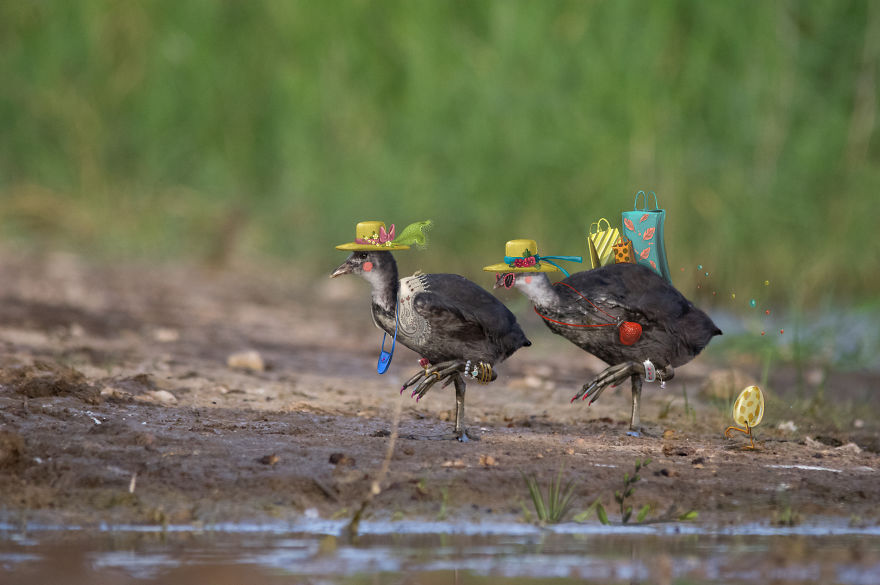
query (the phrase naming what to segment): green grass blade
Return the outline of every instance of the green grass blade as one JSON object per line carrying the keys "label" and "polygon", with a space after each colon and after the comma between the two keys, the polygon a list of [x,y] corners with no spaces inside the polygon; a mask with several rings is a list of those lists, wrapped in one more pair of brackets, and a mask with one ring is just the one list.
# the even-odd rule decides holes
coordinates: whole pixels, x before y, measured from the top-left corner
{"label": "green grass blade", "polygon": [[695,510],[691,510],[678,517],[678,521],[687,521],[696,520],[698,516],[698,512]]}
{"label": "green grass blade", "polygon": [[606,512],[602,504],[597,501],[597,505],[596,510],[597,516],[601,524],[605,525],[609,525],[610,523],[607,516]]}

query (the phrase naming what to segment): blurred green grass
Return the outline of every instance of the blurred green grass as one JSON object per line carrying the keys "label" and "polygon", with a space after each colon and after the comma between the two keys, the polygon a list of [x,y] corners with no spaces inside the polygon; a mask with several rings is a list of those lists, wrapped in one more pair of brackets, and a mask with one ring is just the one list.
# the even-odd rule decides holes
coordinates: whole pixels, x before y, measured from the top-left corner
{"label": "blurred green grass", "polygon": [[874,232],[880,173],[877,119],[880,58],[880,5],[866,0],[817,0],[812,2],[460,1],[157,1],[0,2],[0,238],[15,245],[65,247],[117,261],[131,256],[225,263],[245,259],[279,260],[325,274],[345,257],[331,246],[353,239],[356,221],[375,218],[400,226],[426,217],[436,221],[431,247],[404,260],[405,267],[460,272],[487,284],[480,268],[499,259],[507,238],[534,237],[545,254],[582,254],[588,225],[603,216],[617,223],[638,189],[655,190],[668,213],[666,239],[675,285],[688,294],[696,292],[703,264],[719,293],[752,288],[788,306],[808,306],[834,299],[844,305],[869,303],[877,296],[880,240]]}

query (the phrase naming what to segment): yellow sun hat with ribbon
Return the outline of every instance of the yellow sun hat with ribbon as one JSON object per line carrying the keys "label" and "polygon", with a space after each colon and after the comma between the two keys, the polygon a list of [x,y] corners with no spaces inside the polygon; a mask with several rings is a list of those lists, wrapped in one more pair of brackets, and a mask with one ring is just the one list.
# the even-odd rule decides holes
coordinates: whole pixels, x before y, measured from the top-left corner
{"label": "yellow sun hat with ribbon", "polygon": [[578,262],[582,262],[582,256],[543,256],[539,255],[536,241],[531,239],[517,239],[506,242],[504,262],[483,267],[484,271],[494,272],[515,273],[542,272],[547,273],[561,271],[568,277],[568,272],[553,260],[560,260]]}
{"label": "yellow sun hat with ribbon", "polygon": [[386,229],[385,223],[380,221],[364,221],[357,223],[355,241],[335,246],[336,249],[348,251],[384,251],[407,250],[412,245],[422,248],[427,247],[427,236],[426,232],[432,225],[431,219],[407,225],[401,232],[399,236],[395,236],[395,225],[391,224],[390,229]]}

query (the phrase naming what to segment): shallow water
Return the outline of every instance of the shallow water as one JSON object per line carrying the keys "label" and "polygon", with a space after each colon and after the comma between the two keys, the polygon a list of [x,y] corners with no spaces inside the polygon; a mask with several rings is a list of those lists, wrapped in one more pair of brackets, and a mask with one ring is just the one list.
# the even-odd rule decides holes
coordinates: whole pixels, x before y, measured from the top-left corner
{"label": "shallow water", "polygon": [[[746,312],[737,312],[716,308],[710,311],[712,318],[724,333],[722,337],[713,339],[711,348],[722,351],[731,346],[749,347],[753,352],[762,353],[771,348],[775,348],[790,358],[797,357],[815,366],[826,365],[836,369],[853,371],[880,372],[880,329],[876,325],[880,320],[880,312],[875,308],[827,307],[807,313],[782,310],[774,311],[770,317],[757,309]],[[760,332],[766,330],[767,335],[762,336]]]}
{"label": "shallow water", "polygon": [[316,519],[294,524],[261,525],[231,524],[197,530],[190,526],[152,527],[120,526],[89,530],[33,526],[23,529],[0,525],[0,582],[9,585],[46,583],[114,585],[118,583],[159,583],[172,585],[196,583],[229,584],[323,583],[334,584],[385,583],[496,583],[524,585],[534,583],[652,583],[665,584],[768,583],[789,584],[810,583],[864,585],[880,583],[880,529],[829,523],[786,528],[755,525],[708,529],[686,523],[628,527],[606,527],[596,524],[566,524],[544,530],[525,524],[476,524],[401,522],[363,523],[361,536],[353,543],[342,542],[343,523]]}

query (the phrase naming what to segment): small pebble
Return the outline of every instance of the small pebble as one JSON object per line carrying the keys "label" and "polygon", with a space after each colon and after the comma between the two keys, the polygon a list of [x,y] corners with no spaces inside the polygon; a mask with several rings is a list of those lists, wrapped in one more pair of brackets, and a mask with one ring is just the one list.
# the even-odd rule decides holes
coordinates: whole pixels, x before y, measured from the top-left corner
{"label": "small pebble", "polygon": [[274,453],[261,457],[258,461],[259,463],[272,466],[276,465],[279,461],[279,457]]}
{"label": "small pebble", "polygon": [[149,402],[154,402],[162,404],[176,404],[178,400],[171,392],[164,390],[152,390],[135,397],[135,400]]}
{"label": "small pebble", "polygon": [[154,332],[154,339],[161,343],[168,343],[173,342],[179,340],[180,335],[178,330],[170,328],[157,328]]}
{"label": "small pebble", "polygon": [[123,400],[128,399],[132,397],[131,393],[112,386],[106,386],[101,390],[100,394],[102,397],[111,398],[119,400]]}
{"label": "small pebble", "polygon": [[481,455],[479,459],[479,464],[486,467],[495,466],[499,465],[494,456],[490,455]]}
{"label": "small pebble", "polygon": [[454,460],[450,460],[444,461],[441,465],[441,467],[448,468],[461,468],[465,467],[463,460],[459,459]]}
{"label": "small pebble", "polygon": [[229,355],[227,359],[227,366],[234,369],[240,369],[261,372],[265,370],[265,363],[260,353],[255,350],[250,350],[239,352]]}
{"label": "small pebble", "polygon": [[344,454],[345,453],[338,452],[330,455],[329,462],[334,465],[341,466],[353,466],[355,463],[355,459]]}

